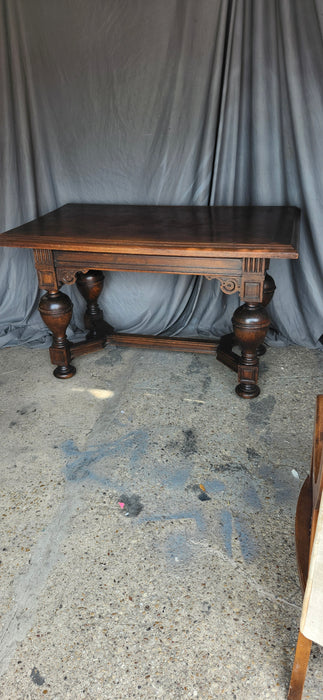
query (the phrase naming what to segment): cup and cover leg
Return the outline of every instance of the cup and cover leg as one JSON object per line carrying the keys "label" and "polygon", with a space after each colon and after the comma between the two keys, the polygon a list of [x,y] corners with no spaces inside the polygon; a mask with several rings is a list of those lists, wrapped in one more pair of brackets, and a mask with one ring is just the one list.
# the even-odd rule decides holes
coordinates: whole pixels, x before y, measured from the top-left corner
{"label": "cup and cover leg", "polygon": [[72,316],[73,305],[69,297],[58,290],[47,291],[41,298],[39,305],[39,311],[44,322],[52,333],[53,339],[52,344],[49,350],[50,354],[51,362],[57,366],[53,372],[56,378],[65,379],[72,377],[76,371],[75,367],[71,363],[71,356],[70,345],[66,335],[66,330]]}
{"label": "cup and cover leg", "polygon": [[243,398],[254,398],[259,395],[260,390],[257,384],[259,369],[258,348],[264,341],[270,322],[267,312],[263,305],[259,303],[245,303],[234,312],[232,320],[235,337],[241,349],[241,356],[238,363],[238,379],[239,383],[236,388],[236,393]]}
{"label": "cup and cover leg", "polygon": [[88,340],[104,338],[113,332],[113,328],[104,320],[103,313],[98,304],[98,299],[102,291],[104,283],[104,275],[102,271],[94,270],[90,270],[86,273],[79,272],[76,277],[76,282],[78,289],[85,300],[87,305],[84,317],[84,321],[85,327],[88,331],[87,338]]}

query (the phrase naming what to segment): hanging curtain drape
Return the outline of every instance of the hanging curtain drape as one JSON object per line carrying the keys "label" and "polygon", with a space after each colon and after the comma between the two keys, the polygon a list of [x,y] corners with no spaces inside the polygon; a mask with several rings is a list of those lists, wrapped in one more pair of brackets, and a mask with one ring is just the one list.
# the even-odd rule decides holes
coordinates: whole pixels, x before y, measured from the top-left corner
{"label": "hanging curtain drape", "polygon": [[[276,261],[270,266],[277,288],[270,310],[273,326],[270,335],[271,343],[294,343],[318,348],[323,331],[323,167],[323,0],[210,0],[37,0],[0,0],[0,88],[1,110],[0,133],[0,231],[6,230],[69,202],[219,205],[296,205],[302,209],[300,261]],[[119,331],[214,336],[231,330],[231,317],[239,299],[222,295],[218,282],[199,277],[108,272],[101,302],[106,319]],[[0,345],[49,344],[49,336],[37,310],[39,295],[31,251],[0,249]],[[82,329],[83,301],[74,287],[63,288],[75,304],[70,336]]]}

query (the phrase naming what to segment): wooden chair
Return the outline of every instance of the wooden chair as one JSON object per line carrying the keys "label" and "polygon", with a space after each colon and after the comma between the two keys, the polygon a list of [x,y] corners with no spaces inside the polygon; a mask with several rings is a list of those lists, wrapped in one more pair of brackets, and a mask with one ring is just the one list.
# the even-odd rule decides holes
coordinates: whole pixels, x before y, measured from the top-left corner
{"label": "wooden chair", "polygon": [[295,534],[297,558],[300,580],[304,595],[298,640],[296,648],[288,696],[288,700],[301,700],[312,645],[313,641],[323,646],[323,501],[322,497],[323,479],[323,394],[317,396],[315,425],[312,457],[311,472],[302,486],[297,505],[295,525]]}

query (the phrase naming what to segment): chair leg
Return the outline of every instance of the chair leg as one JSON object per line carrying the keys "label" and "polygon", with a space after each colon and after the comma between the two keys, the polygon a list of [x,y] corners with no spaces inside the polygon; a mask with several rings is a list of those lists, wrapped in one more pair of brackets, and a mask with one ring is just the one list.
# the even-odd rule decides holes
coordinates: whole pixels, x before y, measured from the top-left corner
{"label": "chair leg", "polygon": [[302,696],[311,649],[312,641],[307,638],[300,632],[299,632],[291,678],[288,696],[288,700],[301,700]]}

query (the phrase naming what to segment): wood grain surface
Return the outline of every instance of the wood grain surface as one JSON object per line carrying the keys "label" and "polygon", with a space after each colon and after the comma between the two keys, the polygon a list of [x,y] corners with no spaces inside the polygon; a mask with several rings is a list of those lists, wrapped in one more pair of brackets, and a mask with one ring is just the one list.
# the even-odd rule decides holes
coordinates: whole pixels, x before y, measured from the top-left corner
{"label": "wood grain surface", "polygon": [[233,251],[237,257],[297,258],[298,229],[300,211],[295,207],[217,207],[195,206],[157,206],[90,204],[67,204],[45,215],[2,234],[0,238],[0,246],[40,249],[67,250],[107,253],[112,252],[180,256],[233,257]]}

